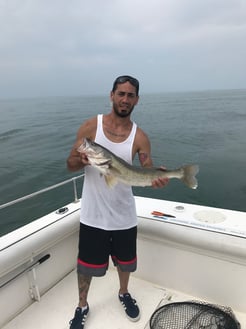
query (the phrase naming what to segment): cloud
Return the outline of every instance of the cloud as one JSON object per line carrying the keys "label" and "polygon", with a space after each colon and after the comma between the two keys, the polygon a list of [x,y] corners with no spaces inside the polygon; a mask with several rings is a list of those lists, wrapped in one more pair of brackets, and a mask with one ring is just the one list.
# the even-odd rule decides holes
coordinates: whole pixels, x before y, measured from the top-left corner
{"label": "cloud", "polygon": [[38,95],[51,95],[105,92],[116,75],[126,73],[135,75],[141,79],[144,91],[154,91],[220,88],[246,88],[246,78],[244,78],[246,49],[245,41],[246,31],[246,5],[244,0],[155,0],[148,2],[137,0],[104,0],[92,0],[87,3],[80,0],[21,0],[0,0],[0,97]]}

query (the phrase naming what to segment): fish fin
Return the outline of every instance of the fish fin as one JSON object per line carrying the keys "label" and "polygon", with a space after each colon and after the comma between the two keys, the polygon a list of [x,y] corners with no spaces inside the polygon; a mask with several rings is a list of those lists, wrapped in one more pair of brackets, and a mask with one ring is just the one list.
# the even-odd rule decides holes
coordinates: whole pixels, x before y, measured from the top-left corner
{"label": "fish fin", "polygon": [[183,176],[181,179],[187,186],[193,189],[195,189],[198,187],[198,183],[196,177],[195,177],[199,171],[199,166],[197,165],[187,165],[182,167],[183,172]]}
{"label": "fish fin", "polygon": [[113,188],[118,182],[117,178],[115,176],[111,175],[104,175],[105,181],[107,185],[109,188]]}

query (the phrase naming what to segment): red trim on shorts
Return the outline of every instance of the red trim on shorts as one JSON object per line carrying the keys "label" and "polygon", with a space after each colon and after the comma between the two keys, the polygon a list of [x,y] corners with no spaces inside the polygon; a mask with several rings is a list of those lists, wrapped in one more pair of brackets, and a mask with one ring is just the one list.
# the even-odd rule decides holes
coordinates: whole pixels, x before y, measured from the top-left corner
{"label": "red trim on shorts", "polygon": [[78,260],[78,264],[79,264],[86,267],[91,268],[104,268],[108,266],[108,262],[107,262],[103,264],[100,264],[96,265],[98,264],[93,264],[87,263],[79,259]]}
{"label": "red trim on shorts", "polygon": [[129,261],[123,261],[119,260],[116,256],[112,256],[113,259],[117,261],[117,263],[124,265],[132,264],[136,262],[137,261],[137,257],[136,257],[133,259]]}

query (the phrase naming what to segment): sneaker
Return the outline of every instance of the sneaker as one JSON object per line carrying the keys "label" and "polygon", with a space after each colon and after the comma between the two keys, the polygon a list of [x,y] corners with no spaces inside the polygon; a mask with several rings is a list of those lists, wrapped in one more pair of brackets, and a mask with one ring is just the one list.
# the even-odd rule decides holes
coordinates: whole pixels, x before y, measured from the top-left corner
{"label": "sneaker", "polygon": [[129,320],[134,321],[134,322],[139,320],[140,318],[140,313],[139,308],[135,299],[133,299],[129,293],[126,293],[122,295],[119,295],[119,299],[125,310],[126,316],[127,316]]}
{"label": "sneaker", "polygon": [[74,318],[69,322],[70,326],[70,329],[84,329],[84,327],[85,321],[89,311],[89,305],[86,307],[88,308],[83,311],[82,310],[80,307],[77,307],[75,311]]}

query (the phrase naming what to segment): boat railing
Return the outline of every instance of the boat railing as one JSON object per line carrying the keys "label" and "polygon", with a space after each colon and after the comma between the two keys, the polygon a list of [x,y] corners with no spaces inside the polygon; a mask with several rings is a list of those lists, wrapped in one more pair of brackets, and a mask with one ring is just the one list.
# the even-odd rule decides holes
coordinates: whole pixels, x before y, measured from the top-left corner
{"label": "boat railing", "polygon": [[33,198],[38,195],[43,194],[51,190],[53,190],[64,185],[71,183],[73,184],[74,202],[78,202],[79,200],[77,192],[77,182],[80,178],[84,177],[84,174],[80,174],[82,175],[76,176],[61,182],[48,187],[37,191],[19,198],[3,204],[1,205],[0,206],[0,210],[29,199]]}

